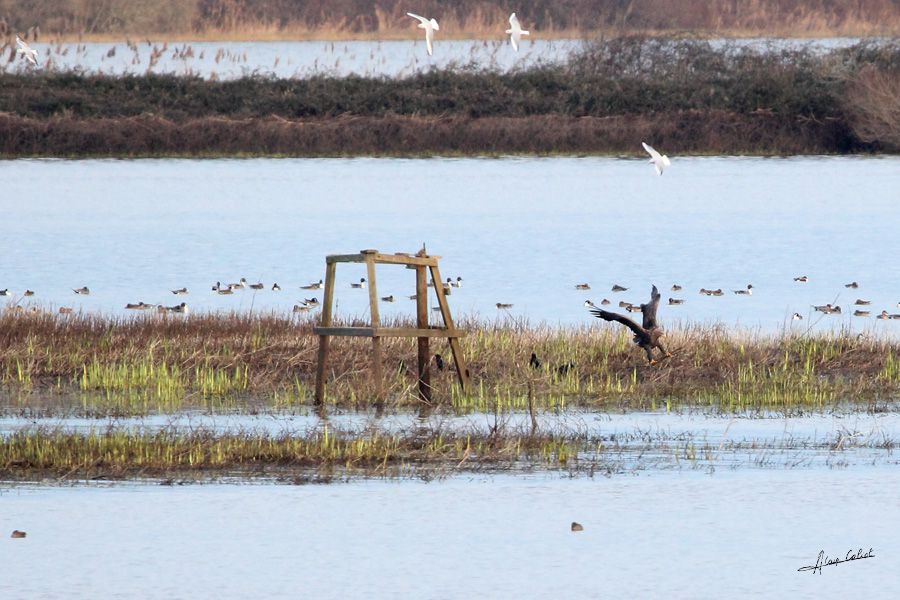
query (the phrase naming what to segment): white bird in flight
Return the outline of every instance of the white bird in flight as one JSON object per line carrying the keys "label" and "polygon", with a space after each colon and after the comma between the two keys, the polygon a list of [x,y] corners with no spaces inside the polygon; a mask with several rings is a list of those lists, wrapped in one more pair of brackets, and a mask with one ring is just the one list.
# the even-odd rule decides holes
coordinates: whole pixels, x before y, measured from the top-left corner
{"label": "white bird in flight", "polygon": [[434,31],[440,30],[438,22],[433,18],[429,20],[421,16],[407,12],[408,16],[416,19],[420,22],[418,26],[420,28],[425,29],[425,35],[427,50],[430,57],[433,53],[433,45]]}
{"label": "white bird in flight", "polygon": [[24,55],[25,59],[32,63],[36,67],[38,64],[37,60],[38,52],[30,47],[29,45],[18,36],[16,36],[16,40],[18,47],[18,53]]}
{"label": "white bird in flight", "polygon": [[666,155],[662,155],[646,143],[642,142],[643,148],[650,154],[651,158],[649,162],[653,164],[658,175],[662,175],[665,168],[671,165],[670,159]]}
{"label": "white bird in flight", "polygon": [[510,35],[511,44],[515,51],[518,52],[518,46],[522,35],[530,35],[530,32],[522,29],[514,11],[509,18],[510,28],[504,32]]}

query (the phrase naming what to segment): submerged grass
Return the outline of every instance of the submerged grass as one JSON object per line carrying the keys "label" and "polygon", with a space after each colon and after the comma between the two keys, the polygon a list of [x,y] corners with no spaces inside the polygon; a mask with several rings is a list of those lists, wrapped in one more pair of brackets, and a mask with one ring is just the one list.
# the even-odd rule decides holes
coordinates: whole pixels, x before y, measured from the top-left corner
{"label": "submerged grass", "polygon": [[[623,329],[599,324],[558,328],[511,320],[489,322],[463,319],[460,325],[470,333],[461,343],[474,385],[463,393],[450,370],[438,371],[431,361],[435,403],[462,411],[502,412],[511,410],[558,409],[570,406],[640,409],[702,404],[725,412],[760,409],[799,410],[853,403],[874,406],[897,397],[900,387],[900,341],[839,332],[768,335],[732,332],[714,325],[686,325],[667,333],[676,356],[650,368]],[[312,403],[318,340],[312,331],[313,319],[231,313],[191,315],[184,318],[141,316],[124,318],[93,315],[20,314],[0,312],[0,390],[7,412],[51,411],[64,406],[88,414],[141,414],[189,409],[253,411],[307,407]],[[371,345],[363,338],[334,339],[327,388],[328,405],[366,409],[374,404],[370,371]],[[384,371],[387,407],[418,407],[415,344],[411,340],[383,339]],[[450,365],[446,341],[432,341],[432,352],[442,353]],[[531,351],[542,361],[538,369],[529,365]],[[399,320],[390,326],[410,326]]]}
{"label": "submerged grass", "polygon": [[551,434],[529,435],[522,434],[488,435],[440,433],[424,436],[418,433],[386,434],[377,431],[361,434],[332,431],[326,426],[305,435],[242,433],[217,434],[209,431],[180,432],[167,430],[145,434],[118,430],[85,434],[39,429],[20,430],[0,440],[0,478],[21,477],[36,473],[83,477],[155,476],[172,471],[237,471],[243,474],[283,468],[339,469],[348,474],[384,474],[408,467],[449,467],[467,462],[472,466],[509,466],[521,461],[551,465],[564,465],[578,454],[579,440],[558,437]]}

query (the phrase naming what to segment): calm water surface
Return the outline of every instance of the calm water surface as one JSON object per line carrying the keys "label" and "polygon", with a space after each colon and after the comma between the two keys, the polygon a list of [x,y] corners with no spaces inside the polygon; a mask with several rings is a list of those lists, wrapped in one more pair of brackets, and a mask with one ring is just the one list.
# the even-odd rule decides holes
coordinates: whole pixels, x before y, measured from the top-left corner
{"label": "calm water surface", "polygon": [[[717,473],[657,473],[632,477],[583,479],[462,477],[440,482],[365,482],[326,486],[134,486],[53,488],[16,487],[0,492],[0,565],[0,596],[11,598],[191,598],[195,597],[436,598],[574,598],[625,597],[756,598],[886,597],[887,590],[900,588],[900,572],[895,567],[900,545],[896,533],[900,528],[900,470],[874,467],[847,470]],[[837,557],[859,548],[874,550],[874,558],[828,567],[820,576],[796,570],[814,563],[820,550]],[[29,533],[23,541],[6,537],[14,527]],[[584,525],[582,533],[569,532],[572,520]]]}
{"label": "calm water surface", "polygon": [[[606,158],[147,160],[21,160],[0,162],[5,191],[0,201],[5,226],[0,241],[0,288],[12,290],[1,302],[121,313],[126,302],[175,303],[184,299],[192,310],[273,310],[287,313],[297,300],[315,295],[298,287],[323,277],[325,255],[374,248],[387,252],[418,250],[424,240],[431,253],[441,255],[442,276],[465,279],[449,300],[455,313],[573,324],[588,322],[584,299],[645,302],[653,282],[663,291],[662,320],[720,321],[774,332],[782,327],[845,326],[858,330],[897,331],[900,322],[849,317],[855,298],[872,300],[871,311],[900,312],[900,270],[896,269],[900,215],[900,158],[727,158],[675,158],[672,168],[659,178],[643,160]],[[397,302],[382,305],[382,315],[413,316],[414,276],[404,268],[379,269],[378,295],[395,295]],[[351,265],[337,269],[337,315],[364,315],[368,295],[348,285],[365,274],[361,266]],[[210,292],[215,281],[233,282],[242,277],[284,287],[281,293],[244,291],[229,297]],[[844,317],[817,317],[810,306],[829,302],[844,306]],[[724,298],[699,296],[700,287],[725,289]],[[686,299],[684,306],[664,306],[670,295]],[[730,293],[753,283],[751,298]],[[167,290],[188,286],[191,294],[180,298]],[[89,285],[91,296],[76,296],[71,289]],[[626,293],[610,293],[613,283],[631,288]],[[588,293],[573,289],[581,281],[593,286]],[[515,304],[510,311],[497,311],[496,302]],[[801,323],[786,320],[795,311],[806,317]],[[803,273],[811,278],[806,285],[792,280]],[[668,291],[675,282],[685,286],[681,294]],[[33,298],[20,297],[26,288],[37,292]],[[859,289],[844,288],[849,281],[859,281]]]}

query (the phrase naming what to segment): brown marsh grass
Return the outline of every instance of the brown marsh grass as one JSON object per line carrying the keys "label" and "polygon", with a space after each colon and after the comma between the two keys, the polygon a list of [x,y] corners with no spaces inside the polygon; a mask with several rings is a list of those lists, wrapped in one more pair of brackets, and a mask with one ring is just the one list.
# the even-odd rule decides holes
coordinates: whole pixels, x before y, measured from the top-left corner
{"label": "brown marsh grass", "polygon": [[[7,157],[182,156],[260,155],[265,156],[441,155],[578,154],[638,154],[634,139],[651,139],[671,153],[749,155],[829,154],[864,149],[852,136],[843,122],[790,119],[766,113],[747,115],[724,111],[690,111],[651,115],[625,115],[605,117],[574,117],[562,115],[538,115],[530,117],[480,117],[458,116],[436,117],[392,116],[285,119],[280,117],[247,118],[205,117],[176,122],[156,116],[92,119],[65,117],[41,119],[0,115],[0,155]],[[887,139],[879,129],[872,140]]]}
{"label": "brown marsh grass", "polygon": [[[464,319],[460,325],[469,332],[462,344],[474,386],[465,394],[457,387],[453,373],[433,369],[434,403],[463,411],[527,410],[532,403],[542,409],[573,405],[609,408],[653,408],[662,405],[703,405],[726,411],[764,409],[791,411],[833,407],[847,402],[873,406],[896,399],[900,380],[900,344],[897,340],[831,333],[761,335],[730,331],[719,326],[684,325],[667,334],[676,356],[650,368],[623,329],[594,324],[559,329],[506,320],[488,322]],[[312,334],[313,317],[292,318],[274,314],[204,314],[179,318],[148,316],[110,317],[91,315],[20,314],[0,313],[0,381],[6,386],[7,405],[22,411],[44,394],[83,394],[97,404],[85,408],[127,414],[176,411],[197,406],[237,409],[259,401],[273,409],[311,404],[319,338]],[[368,339],[335,339],[329,365],[328,404],[365,409],[373,405]],[[389,407],[421,407],[416,391],[415,344],[412,340],[383,339],[385,397]],[[449,359],[445,342],[434,341],[431,349]],[[543,363],[537,370],[528,363],[532,351]]]}

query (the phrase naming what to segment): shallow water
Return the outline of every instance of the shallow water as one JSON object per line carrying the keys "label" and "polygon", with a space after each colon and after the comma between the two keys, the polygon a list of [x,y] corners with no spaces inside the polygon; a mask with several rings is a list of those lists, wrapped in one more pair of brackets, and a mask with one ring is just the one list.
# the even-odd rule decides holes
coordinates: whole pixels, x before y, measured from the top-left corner
{"label": "shallow water", "polygon": [[[895,468],[864,468],[840,471],[671,473],[588,479],[461,477],[439,482],[362,482],[332,486],[210,486],[13,487],[0,494],[1,597],[56,598],[136,597],[161,598],[221,597],[414,598],[564,598],[631,597],[758,598],[882,597],[900,585],[900,572],[894,566],[900,547],[896,533],[900,528],[900,472]],[[820,549],[834,557],[856,548],[873,549],[875,558],[827,567],[821,575],[796,570],[814,564]],[[6,537],[13,528],[29,533],[23,541]],[[570,532],[572,520],[584,525],[583,532]]]}
{"label": "shallow water", "polygon": [[[385,252],[416,251],[425,240],[430,253],[441,255],[442,276],[465,279],[449,300],[454,313],[490,319],[511,317],[565,324],[593,322],[583,307],[584,299],[645,302],[652,282],[662,291],[661,321],[715,321],[773,332],[782,328],[839,327],[880,332],[900,332],[900,322],[850,317],[855,298],[871,299],[872,316],[883,310],[900,313],[900,273],[893,264],[900,248],[896,233],[900,207],[900,157],[800,157],[791,159],[678,157],[662,178],[643,159],[562,158],[445,159],[61,160],[0,161],[5,191],[0,201],[5,227],[0,242],[0,289],[10,288],[12,296],[0,299],[0,306],[13,303],[120,313],[127,302],[174,304],[184,299],[192,310],[274,310],[287,313],[298,299],[322,295],[298,288],[323,276],[325,255],[375,248]],[[380,305],[383,317],[414,315],[414,276],[404,268],[380,267],[378,296],[394,295],[397,301]],[[359,265],[337,268],[337,316],[366,314],[367,293],[349,287],[365,273]],[[228,297],[211,293],[211,284],[242,278],[283,286],[282,293],[243,291]],[[842,304],[845,315],[824,317],[810,308],[812,304]],[[725,289],[724,298],[699,296],[700,287]],[[750,283],[755,287],[751,298],[730,293]],[[190,296],[174,296],[166,290],[189,286]],[[665,306],[670,295],[686,299],[683,306]],[[76,296],[71,289],[88,285],[91,296]],[[593,286],[588,293],[573,289],[581,281]],[[625,293],[611,293],[613,283],[631,288]],[[496,302],[513,303],[511,310],[497,311]],[[668,291],[675,282],[685,286],[681,294]],[[38,292],[32,299],[20,297],[26,288]],[[805,316],[802,322],[788,320],[793,311]],[[852,280],[861,285],[854,291],[843,286]],[[805,273],[810,283],[792,282]]]}
{"label": "shallow water", "polygon": [[[718,469],[763,468],[767,469],[836,468],[899,463],[892,450],[900,443],[900,413],[812,413],[799,417],[736,415],[726,418],[700,413],[670,413],[660,412],[613,414],[564,410],[559,413],[538,413],[538,431],[579,446],[578,455],[575,461],[562,466],[545,464],[539,459],[525,461],[520,470],[562,469],[577,472],[600,470],[611,473],[628,473],[652,470],[695,470],[713,472]],[[420,417],[413,413],[392,414],[381,417],[364,413],[330,414],[326,421],[312,415],[204,415],[178,414],[136,418],[95,419],[73,418],[0,418],[0,440],[9,435],[24,432],[102,434],[124,431],[148,436],[163,432],[185,435],[195,432],[253,436],[313,436],[327,427],[331,435],[368,437],[372,435],[426,436],[432,438],[449,435],[486,437],[496,432],[510,437],[531,434],[530,416],[521,412],[504,415],[474,414],[462,416],[436,414]]]}
{"label": "shallow water", "polygon": [[[900,412],[869,413],[856,411],[806,414],[799,416],[754,413],[719,415],[703,412],[642,412],[610,413],[574,410],[556,412],[539,412],[536,417],[541,430],[625,439],[630,437],[671,438],[687,435],[713,443],[729,440],[748,441],[777,438],[822,440],[833,439],[843,432],[858,438],[879,439],[900,439]],[[390,434],[414,429],[451,432],[486,432],[499,424],[511,432],[530,428],[530,414],[521,412],[505,413],[499,416],[481,413],[459,415],[435,413],[423,416],[413,412],[390,413],[379,416],[372,412],[330,413],[325,420],[313,414],[214,414],[184,413],[129,417],[88,418],[67,416],[33,417],[0,416],[0,436],[27,427],[82,432],[101,432],[115,428],[150,433],[163,429],[212,431],[218,433],[252,432],[273,435],[292,434],[318,428],[325,424],[335,430],[359,432],[377,430]],[[888,404],[888,410],[900,410],[900,404]]]}
{"label": "shallow water", "polygon": [[[427,56],[424,41],[411,29],[411,40],[373,41],[228,42],[204,42],[170,43],[154,65],[150,65],[151,53],[162,48],[162,43],[149,44],[144,40],[131,49],[125,44],[99,43],[54,45],[43,43],[31,44],[39,52],[42,68],[57,70],[74,70],[115,75],[126,74],[162,73],[231,79],[251,75],[283,77],[305,77],[317,74],[379,76],[404,76],[434,68],[461,67],[504,71],[547,63],[564,61],[572,51],[580,48],[584,42],[576,39],[550,40],[523,40],[517,53],[501,35],[497,40],[443,40],[437,37],[433,56]],[[859,41],[854,38],[826,38],[817,40],[749,39],[736,41],[737,44],[781,47],[808,45],[825,49],[850,45]],[[12,63],[2,62],[0,70],[18,73],[32,68],[20,58]]]}

